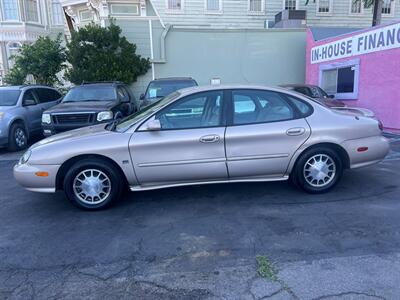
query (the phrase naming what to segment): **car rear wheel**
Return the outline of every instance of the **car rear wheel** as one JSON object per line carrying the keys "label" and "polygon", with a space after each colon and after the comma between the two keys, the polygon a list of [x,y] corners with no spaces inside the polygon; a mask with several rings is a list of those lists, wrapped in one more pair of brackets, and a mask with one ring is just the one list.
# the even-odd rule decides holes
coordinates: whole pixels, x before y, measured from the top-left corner
{"label": "car rear wheel", "polygon": [[105,160],[97,159],[84,159],[74,164],[66,174],[64,182],[64,190],[68,199],[77,207],[88,210],[99,210],[108,207],[121,197],[121,194],[123,187],[122,181],[118,172],[116,171],[114,166]]}
{"label": "car rear wheel", "polygon": [[18,151],[22,150],[26,148],[28,144],[28,139],[24,125],[21,123],[13,123],[10,129],[9,135],[8,150],[11,151]]}
{"label": "car rear wheel", "polygon": [[325,193],[332,189],[339,181],[343,172],[343,164],[339,155],[333,149],[322,147],[307,150],[300,158],[299,158],[291,175],[292,181],[300,188],[309,193]]}

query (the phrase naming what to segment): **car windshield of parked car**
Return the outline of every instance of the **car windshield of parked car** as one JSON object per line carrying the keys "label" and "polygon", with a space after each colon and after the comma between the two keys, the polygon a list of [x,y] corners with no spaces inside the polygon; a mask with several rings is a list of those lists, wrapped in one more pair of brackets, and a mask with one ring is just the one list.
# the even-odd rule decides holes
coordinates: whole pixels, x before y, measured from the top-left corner
{"label": "car windshield of parked car", "polygon": [[121,120],[121,121],[116,127],[116,131],[119,132],[123,132],[139,121],[143,119],[157,111],[162,107],[163,107],[180,96],[180,92],[175,92],[161,99],[161,100],[154,103],[135,113]]}
{"label": "car windshield of parked car", "polygon": [[20,93],[22,93],[18,90],[5,89],[1,90],[0,91],[0,106],[15,106],[19,98]]}
{"label": "car windshield of parked car", "polygon": [[145,98],[147,99],[164,97],[180,89],[195,86],[197,85],[194,80],[177,80],[175,81],[154,81],[150,83],[146,92]]}
{"label": "car windshield of parked car", "polygon": [[116,97],[116,92],[114,87],[108,86],[81,86],[72,89],[66,94],[62,102],[73,102],[94,101],[115,101]]}

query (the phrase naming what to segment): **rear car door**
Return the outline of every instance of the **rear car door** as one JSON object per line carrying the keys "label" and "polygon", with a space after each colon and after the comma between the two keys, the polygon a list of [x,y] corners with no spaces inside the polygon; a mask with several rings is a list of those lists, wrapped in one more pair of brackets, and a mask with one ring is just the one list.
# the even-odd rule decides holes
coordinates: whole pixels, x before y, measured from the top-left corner
{"label": "rear car door", "polygon": [[[274,178],[284,176],[291,158],[295,152],[310,136],[310,128],[303,115],[311,112],[312,107],[298,99],[279,92],[263,90],[231,90],[231,117],[229,121],[225,137],[227,162],[230,179],[249,178]],[[299,106],[304,111],[300,112]]]}
{"label": "rear car door", "polygon": [[36,94],[35,92],[34,94],[34,89],[31,88],[24,91],[23,97],[22,100],[22,105],[24,108],[25,119],[26,119],[28,123],[27,125],[29,129],[30,132],[34,131],[38,131],[41,130],[41,119],[42,111],[38,104],[38,100]]}
{"label": "rear car door", "polygon": [[129,145],[135,170],[140,185],[157,185],[201,181],[224,180],[228,177],[227,173],[224,142],[225,125],[223,115],[223,91],[208,91],[187,96],[174,102],[154,115],[153,118],[160,121],[161,130],[155,131],[147,131],[144,123],[133,135]]}

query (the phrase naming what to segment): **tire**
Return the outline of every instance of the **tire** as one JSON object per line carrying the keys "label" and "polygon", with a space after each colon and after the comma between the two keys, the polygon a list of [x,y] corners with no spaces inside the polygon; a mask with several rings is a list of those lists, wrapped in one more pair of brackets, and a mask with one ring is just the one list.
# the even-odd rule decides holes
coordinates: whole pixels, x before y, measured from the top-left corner
{"label": "tire", "polygon": [[64,179],[64,191],[68,199],[77,207],[86,210],[99,210],[107,208],[117,201],[120,197],[124,187],[123,181],[118,171],[113,165],[105,160],[99,159],[84,159],[74,164],[67,172]]}
{"label": "tire", "polygon": [[297,161],[291,175],[291,181],[298,187],[309,193],[314,194],[326,193],[334,187],[338,183],[342,176],[343,172],[343,162],[337,152],[332,149],[325,147],[318,147],[305,151]]}
{"label": "tire", "polygon": [[20,151],[28,147],[28,138],[25,127],[22,123],[15,123],[11,125],[9,133],[8,148],[9,151]]}

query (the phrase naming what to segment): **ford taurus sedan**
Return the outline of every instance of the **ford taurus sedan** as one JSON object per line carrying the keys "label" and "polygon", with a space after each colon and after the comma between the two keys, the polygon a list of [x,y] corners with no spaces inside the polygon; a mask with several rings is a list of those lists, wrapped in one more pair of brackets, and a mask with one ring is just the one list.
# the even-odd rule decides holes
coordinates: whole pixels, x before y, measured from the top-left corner
{"label": "ford taurus sedan", "polygon": [[69,199],[80,208],[94,210],[107,207],[118,199],[126,186],[133,191],[155,189],[186,185],[235,182],[292,180],[298,187],[310,193],[323,193],[333,188],[341,178],[343,170],[367,166],[378,162],[384,158],[389,150],[389,143],[382,135],[380,122],[371,118],[334,110],[297,93],[283,89],[252,86],[215,86],[211,87],[194,87],[178,91],[149,106],[145,109],[122,120],[75,130],[53,136],[36,143],[22,157],[14,169],[14,175],[17,181],[28,190],[42,192],[54,192],[62,189]]}

